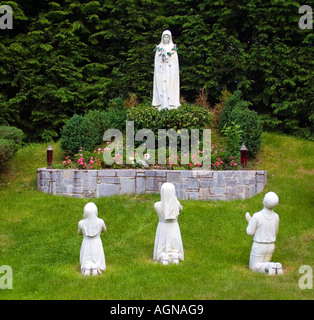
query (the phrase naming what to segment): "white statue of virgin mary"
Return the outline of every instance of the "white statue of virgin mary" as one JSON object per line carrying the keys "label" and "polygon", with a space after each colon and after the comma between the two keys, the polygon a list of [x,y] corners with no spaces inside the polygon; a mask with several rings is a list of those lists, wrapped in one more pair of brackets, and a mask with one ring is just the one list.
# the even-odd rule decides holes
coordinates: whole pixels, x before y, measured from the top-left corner
{"label": "white statue of virgin mary", "polygon": [[154,65],[154,73],[153,96],[152,106],[156,107],[160,110],[165,108],[169,109],[176,108],[180,106],[180,92],[179,69],[179,63],[176,45],[172,42],[172,35],[169,30],[165,30],[162,35],[161,42],[157,47],[156,45],[156,51]]}

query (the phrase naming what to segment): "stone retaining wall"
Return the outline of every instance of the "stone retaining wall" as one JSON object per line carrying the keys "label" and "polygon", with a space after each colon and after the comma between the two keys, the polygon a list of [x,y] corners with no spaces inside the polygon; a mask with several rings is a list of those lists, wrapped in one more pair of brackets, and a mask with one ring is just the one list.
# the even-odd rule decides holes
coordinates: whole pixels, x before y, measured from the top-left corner
{"label": "stone retaining wall", "polygon": [[246,170],[232,171],[174,170],[152,170],[130,169],[89,170],[49,169],[43,168],[37,170],[37,187],[39,191],[50,194],[82,198],[92,198],[124,194],[159,193],[162,183],[167,182],[171,182],[175,184],[178,198],[185,200],[189,199],[200,200],[221,200],[244,199],[249,198],[262,191],[266,185],[267,179],[267,171],[252,171]]}

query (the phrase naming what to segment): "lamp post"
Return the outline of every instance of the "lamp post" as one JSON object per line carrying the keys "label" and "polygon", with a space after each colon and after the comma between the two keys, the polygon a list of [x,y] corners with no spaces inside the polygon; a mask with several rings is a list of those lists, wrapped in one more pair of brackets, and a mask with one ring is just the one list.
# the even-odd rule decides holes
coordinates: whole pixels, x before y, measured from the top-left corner
{"label": "lamp post", "polygon": [[243,169],[245,169],[247,164],[247,150],[248,150],[245,145],[244,143],[243,143],[240,149],[241,159],[241,165]]}
{"label": "lamp post", "polygon": [[47,149],[47,161],[48,169],[51,169],[52,168],[53,154],[53,149],[51,145],[49,145]]}

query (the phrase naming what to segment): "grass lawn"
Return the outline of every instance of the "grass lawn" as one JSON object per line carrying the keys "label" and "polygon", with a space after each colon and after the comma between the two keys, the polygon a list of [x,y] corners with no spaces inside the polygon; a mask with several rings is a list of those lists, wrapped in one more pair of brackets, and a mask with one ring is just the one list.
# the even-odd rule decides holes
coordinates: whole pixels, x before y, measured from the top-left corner
{"label": "grass lawn", "polygon": [[[106,223],[107,231],[102,237],[106,260],[107,270],[99,277],[85,277],[80,275],[79,256],[82,237],[77,234],[77,225],[83,214],[83,207],[89,200],[47,195],[36,191],[36,169],[46,165],[46,144],[33,144],[20,149],[2,178],[0,189],[0,265],[10,265],[13,271],[13,290],[0,290],[0,299],[157,299],[314,299],[313,289],[300,289],[298,283],[301,276],[299,269],[301,265],[309,265],[314,269],[314,178],[314,143],[274,133],[264,133],[262,151],[252,167],[268,171],[268,181],[265,191],[250,199],[225,202],[197,201],[181,201],[183,208],[179,220],[186,260],[177,265],[164,266],[153,262],[152,258],[155,234],[158,219],[152,205],[160,199],[160,194],[120,196],[92,199],[98,207],[99,215]],[[262,198],[267,191],[273,191],[278,194],[280,202],[275,211],[280,215],[280,225],[273,260],[281,262],[284,268],[284,275],[275,277],[251,272],[248,267],[252,238],[246,235],[247,222],[244,215],[247,210],[252,214],[262,209]],[[59,145],[54,143],[55,159],[60,156]]]}

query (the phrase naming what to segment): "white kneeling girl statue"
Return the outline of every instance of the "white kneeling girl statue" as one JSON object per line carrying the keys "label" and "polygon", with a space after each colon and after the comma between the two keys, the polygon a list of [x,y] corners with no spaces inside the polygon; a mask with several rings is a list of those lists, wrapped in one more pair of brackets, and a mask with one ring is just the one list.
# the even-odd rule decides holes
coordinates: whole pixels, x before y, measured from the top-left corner
{"label": "white kneeling girl statue", "polygon": [[273,192],[268,192],[264,197],[263,203],[264,207],[262,210],[256,213],[251,217],[248,211],[245,216],[248,222],[248,225],[246,231],[248,235],[253,236],[253,243],[250,255],[249,266],[252,271],[257,272],[266,273],[270,275],[283,274],[282,265],[278,262],[270,262],[275,248],[275,243],[279,225],[279,215],[273,211],[274,207],[280,202],[278,196]]}
{"label": "white kneeling girl statue", "polygon": [[176,45],[172,42],[172,35],[169,30],[165,30],[162,35],[160,44],[156,46],[156,50],[154,64],[153,98],[152,102],[152,106],[157,107],[159,110],[164,109],[169,109],[176,108],[180,106],[180,91],[179,68],[179,63]]}
{"label": "white kneeling girl statue", "polygon": [[175,187],[172,183],[166,182],[161,186],[161,201],[155,203],[154,208],[158,216],[159,220],[156,233],[153,256],[154,261],[159,262],[165,265],[172,263],[178,264],[180,260],[184,260],[184,254],[182,240],[179,225],[177,221],[179,214],[182,209],[182,207],[176,196]]}
{"label": "white kneeling girl statue", "polygon": [[80,259],[81,271],[83,275],[95,275],[99,274],[106,269],[106,265],[104,252],[100,236],[101,232],[106,232],[106,227],[104,221],[98,217],[98,213],[97,206],[92,202],[90,202],[85,205],[83,219],[79,221],[78,226],[78,233],[84,237],[81,247],[80,254]]}

